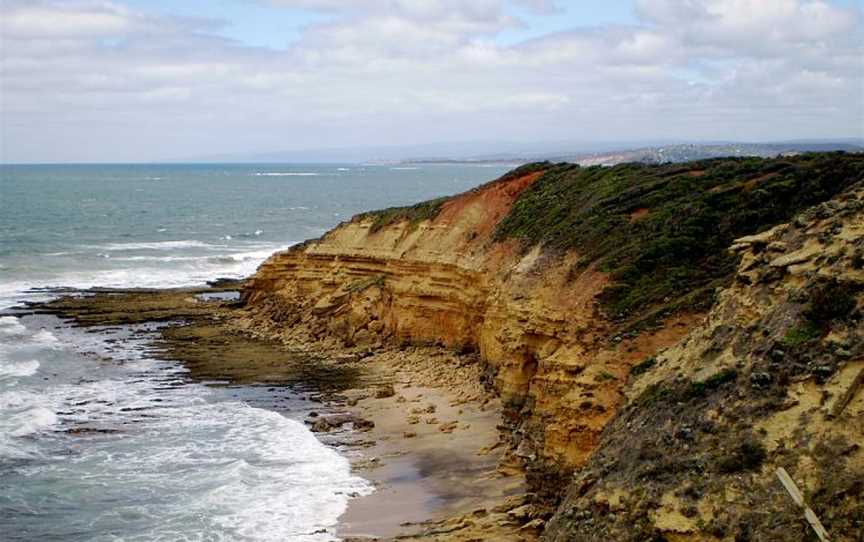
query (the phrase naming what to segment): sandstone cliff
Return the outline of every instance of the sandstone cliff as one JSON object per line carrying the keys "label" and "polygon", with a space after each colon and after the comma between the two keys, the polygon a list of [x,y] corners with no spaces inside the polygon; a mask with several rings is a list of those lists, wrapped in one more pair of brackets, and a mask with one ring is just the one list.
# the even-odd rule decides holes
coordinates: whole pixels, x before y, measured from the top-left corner
{"label": "sandstone cliff", "polygon": [[264,317],[264,322],[286,339],[336,341],[349,345],[372,346],[387,342],[435,344],[466,351],[478,350],[507,406],[510,425],[515,434],[516,455],[533,461],[540,457],[569,465],[581,463],[594,448],[599,435],[622,399],[621,388],[631,365],[682,337],[693,318],[683,314],[658,330],[609,342],[612,326],[597,314],[595,298],[608,283],[608,277],[594,265],[578,267],[579,254],[546,254],[539,246],[525,252],[517,240],[495,241],[492,236],[499,221],[507,215],[519,195],[543,174],[541,170],[515,175],[446,201],[435,218],[416,223],[406,219],[375,229],[374,216],[361,216],[336,228],[322,238],[273,256],[255,273],[244,295],[247,304]]}
{"label": "sandstone cliff", "polygon": [[[768,530],[747,503],[758,498],[783,506],[768,469],[782,456],[792,473],[800,463],[821,466],[827,457],[843,452],[852,472],[861,474],[860,429],[859,395],[828,430],[809,430],[806,420],[835,404],[822,396],[832,389],[838,394],[860,365],[858,312],[846,302],[847,313],[809,317],[819,295],[830,297],[860,282],[861,195],[850,188],[864,176],[864,158],[837,154],[782,160],[713,160],[685,166],[619,166],[615,168],[579,168],[571,165],[533,164],[464,194],[411,207],[361,215],[316,239],[271,257],[250,280],[243,294],[250,329],[296,343],[313,342],[371,348],[402,343],[429,344],[479,353],[490,382],[504,398],[506,431],[514,456],[528,466],[535,488],[553,504],[571,487],[546,532],[551,540],[644,540],[646,536],[684,536],[688,539],[721,539],[733,531],[710,529],[739,520],[760,534]],[[754,234],[792,218],[796,212],[835,196],[840,198],[787,225],[739,241],[731,254],[726,249],[737,235]],[[733,466],[705,486],[691,481],[740,460],[746,468]],[[813,435],[817,444],[844,441],[823,452],[800,450]],[[840,481],[830,487],[857,500],[861,490]],[[692,503],[674,491],[684,480],[694,487]],[[859,433],[852,431],[848,416],[858,416]],[[725,477],[733,477],[738,485],[728,490]],[[774,358],[780,358],[784,368],[778,374]],[[841,528],[851,529],[847,513]]]}
{"label": "sandstone cliff", "polygon": [[864,190],[861,186],[764,233],[739,239],[730,249],[742,256],[735,282],[721,293],[706,319],[684,339],[631,374],[626,406],[607,430],[599,450],[577,476],[565,500],[545,532],[548,540],[778,540],[817,540],[804,520],[803,513],[783,490],[774,473],[778,466],[784,467],[798,483],[834,540],[861,540],[864,529],[864,394],[859,387],[864,373],[864,319],[861,312],[864,288]]}

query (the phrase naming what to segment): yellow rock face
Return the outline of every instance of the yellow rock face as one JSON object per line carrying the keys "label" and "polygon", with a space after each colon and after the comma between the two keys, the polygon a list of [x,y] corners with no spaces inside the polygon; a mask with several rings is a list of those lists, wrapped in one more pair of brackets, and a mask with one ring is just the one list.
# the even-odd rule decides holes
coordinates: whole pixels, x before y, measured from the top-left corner
{"label": "yellow rock face", "polygon": [[256,325],[295,340],[338,340],[347,345],[374,345],[386,342],[430,343],[458,349],[477,350],[495,374],[495,383],[509,407],[509,423],[524,437],[517,453],[527,458],[547,458],[578,466],[591,453],[605,424],[616,413],[631,366],[683,337],[694,318],[679,318],[662,330],[609,342],[611,325],[596,311],[595,296],[606,286],[609,278],[592,266],[580,266],[578,253],[551,255],[536,247],[526,253],[513,241],[498,242],[491,237],[497,224],[508,212],[520,193],[539,177],[539,172],[503,182],[495,182],[447,201],[436,219],[415,224],[397,223],[372,232],[372,219],[356,219],[342,224],[321,238],[273,256],[253,276],[243,296],[256,319]]}

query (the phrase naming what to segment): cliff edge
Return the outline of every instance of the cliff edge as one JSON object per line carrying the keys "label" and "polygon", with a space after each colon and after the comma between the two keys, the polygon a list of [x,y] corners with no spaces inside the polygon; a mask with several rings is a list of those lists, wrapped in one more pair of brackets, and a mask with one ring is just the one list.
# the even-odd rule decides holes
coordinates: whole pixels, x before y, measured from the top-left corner
{"label": "cliff edge", "polygon": [[[503,431],[510,445],[510,459],[525,466],[538,499],[533,520],[550,519],[543,535],[552,540],[720,540],[806,540],[807,531],[772,477],[772,466],[783,465],[810,491],[828,491],[812,503],[836,533],[859,533],[864,452],[860,451],[862,398],[855,390],[863,361],[859,287],[862,281],[862,189],[864,156],[826,153],[774,159],[722,159],[672,165],[626,164],[609,168],[542,163],[528,165],[462,195],[357,216],[319,238],[274,255],[261,266],[243,291],[245,329],[293,343],[373,349],[402,344],[429,344],[479,355],[486,379],[505,404]],[[842,469],[826,470],[832,456]]]}

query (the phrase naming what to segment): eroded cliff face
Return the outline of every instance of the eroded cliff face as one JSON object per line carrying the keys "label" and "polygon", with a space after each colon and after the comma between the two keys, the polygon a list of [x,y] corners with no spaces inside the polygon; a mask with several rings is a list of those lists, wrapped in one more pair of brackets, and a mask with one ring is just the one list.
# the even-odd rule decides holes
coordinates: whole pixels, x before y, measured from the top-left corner
{"label": "eroded cliff face", "polygon": [[[361,215],[315,240],[273,256],[259,269],[244,292],[247,329],[295,343],[370,348],[401,343],[428,344],[478,353],[505,404],[504,425],[513,457],[524,462],[534,489],[553,503],[565,496],[543,534],[550,540],[807,540],[808,526],[773,476],[779,465],[792,473],[828,528],[844,537],[863,532],[864,396],[857,385],[864,379],[864,192],[857,164],[861,157],[824,157],[799,170],[809,162],[767,164],[797,172],[789,180],[763,170],[732,175],[716,164],[701,207],[690,207],[686,189],[680,204],[688,216],[723,217],[726,194],[736,192],[749,217],[785,217],[818,201],[824,202],[763,233],[738,239],[730,249],[737,258],[693,260],[707,266],[732,261],[714,299],[710,312],[688,312],[686,302],[653,309],[647,325],[608,319],[599,300],[614,280],[577,249],[553,250],[494,235],[523,192],[538,182],[542,169],[510,176],[445,201],[433,214],[397,215],[397,220],[381,221],[379,215]],[[652,187],[667,186],[672,175],[701,179],[704,170],[658,172],[647,184],[634,186],[620,201],[613,191],[590,211],[615,206],[621,217],[600,216],[598,230],[651,219],[654,209],[629,205]],[[764,211],[750,200],[770,203],[769,192],[754,194],[754,186],[767,180],[779,181],[773,189],[796,205]],[[686,247],[673,227],[653,250]],[[819,184],[806,184],[809,175],[823,175]],[[521,224],[530,223],[524,207],[519,213]],[[592,170],[576,181],[591,182]],[[548,519],[541,506],[533,517]],[[828,182],[832,170],[841,182]],[[644,284],[665,286],[657,279]]]}
{"label": "eroded cliff face", "polygon": [[568,469],[582,463],[596,446],[601,431],[616,412],[623,397],[622,390],[631,366],[681,338],[697,318],[692,315],[678,316],[656,331],[630,336],[613,336],[613,326],[598,312],[595,297],[608,284],[608,277],[574,253],[550,255],[537,247],[526,252],[513,241],[493,241],[493,231],[521,193],[543,174],[538,171],[489,184],[445,202],[434,219],[415,222],[405,220],[376,229],[373,217],[359,217],[338,227],[319,239],[272,256],[251,279],[243,297],[252,316],[248,327],[293,342],[318,341],[322,343],[376,347],[388,343],[436,344],[464,351],[478,351],[507,407],[505,415],[517,458]]}
{"label": "eroded cliff face", "polygon": [[816,540],[801,511],[783,489],[774,472],[782,465],[792,476],[834,540],[860,540],[864,529],[864,398],[860,385],[864,375],[864,192],[860,186],[766,232],[740,239],[730,248],[742,256],[734,284],[720,293],[708,317],[680,342],[635,370],[626,393],[627,404],[607,430],[597,452],[578,474],[566,498],[546,530],[545,538],[553,541],[662,540],[726,540],[793,541]]}

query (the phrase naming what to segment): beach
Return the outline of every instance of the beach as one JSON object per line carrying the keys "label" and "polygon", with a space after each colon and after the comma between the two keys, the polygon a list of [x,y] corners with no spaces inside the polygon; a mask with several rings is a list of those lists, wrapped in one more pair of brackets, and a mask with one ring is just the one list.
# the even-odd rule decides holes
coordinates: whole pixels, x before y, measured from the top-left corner
{"label": "beach", "polygon": [[[502,462],[503,444],[499,441],[500,403],[482,384],[482,367],[476,355],[462,354],[440,347],[327,348],[298,344],[286,345],[237,328],[244,311],[230,293],[238,284],[223,282],[219,288],[152,290],[102,290],[32,305],[23,312],[55,315],[79,327],[100,328],[163,322],[151,356],[178,361],[189,370],[190,379],[209,385],[255,389],[255,405],[304,421],[320,441],[349,459],[354,474],[368,481],[374,490],[353,494],[333,533],[346,540],[420,539],[425,540],[532,540],[532,529],[522,529],[525,499],[524,477],[518,467]],[[292,407],[286,409],[284,395],[292,396]]]}

